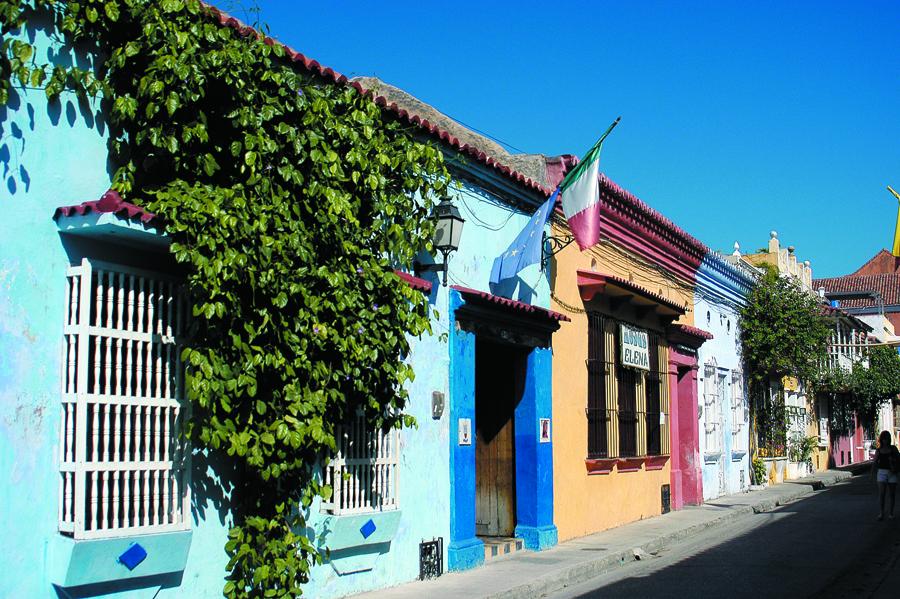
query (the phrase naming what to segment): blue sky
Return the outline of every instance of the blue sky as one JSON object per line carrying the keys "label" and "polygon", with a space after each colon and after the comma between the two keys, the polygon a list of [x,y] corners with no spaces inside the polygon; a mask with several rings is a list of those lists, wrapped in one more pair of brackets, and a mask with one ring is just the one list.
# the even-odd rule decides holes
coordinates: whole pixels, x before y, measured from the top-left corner
{"label": "blue sky", "polygon": [[[465,124],[526,152],[583,154],[618,114],[624,119],[604,146],[600,169],[714,249],[730,251],[735,240],[748,252],[765,245],[770,230],[776,229],[784,245],[795,245],[799,259],[812,261],[814,277],[845,275],[892,242],[898,205],[884,187],[900,183],[900,1],[819,2],[487,2],[380,2],[257,0],[272,36],[346,75],[374,75],[409,92]],[[248,16],[227,0],[216,3],[241,18]]]}

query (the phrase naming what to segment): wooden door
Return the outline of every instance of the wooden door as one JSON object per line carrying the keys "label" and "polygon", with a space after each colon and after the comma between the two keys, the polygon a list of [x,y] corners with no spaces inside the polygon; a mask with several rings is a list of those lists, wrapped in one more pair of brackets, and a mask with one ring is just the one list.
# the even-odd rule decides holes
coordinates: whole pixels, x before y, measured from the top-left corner
{"label": "wooden door", "polygon": [[476,438],[476,535],[513,537],[516,523],[515,512],[515,455],[514,410],[521,391],[517,366],[517,352],[511,347],[483,342],[476,347]]}
{"label": "wooden door", "polygon": [[[476,534],[484,536],[513,536],[515,525],[515,512],[514,441],[513,419],[510,414],[502,424],[494,421],[490,427],[478,427],[476,438]],[[499,430],[495,430],[496,425],[500,426]]]}

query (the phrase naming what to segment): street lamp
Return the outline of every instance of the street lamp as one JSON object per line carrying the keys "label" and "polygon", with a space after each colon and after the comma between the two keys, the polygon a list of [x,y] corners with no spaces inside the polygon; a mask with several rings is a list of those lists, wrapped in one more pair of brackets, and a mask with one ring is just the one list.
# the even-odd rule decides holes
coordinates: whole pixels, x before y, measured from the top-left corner
{"label": "street lamp", "polygon": [[443,286],[447,286],[448,260],[449,254],[457,250],[459,246],[464,220],[457,209],[448,196],[444,196],[435,208],[430,218],[435,220],[434,249],[442,254],[444,261],[440,264],[423,264],[418,262],[414,262],[414,268],[417,275],[424,272],[443,272]]}

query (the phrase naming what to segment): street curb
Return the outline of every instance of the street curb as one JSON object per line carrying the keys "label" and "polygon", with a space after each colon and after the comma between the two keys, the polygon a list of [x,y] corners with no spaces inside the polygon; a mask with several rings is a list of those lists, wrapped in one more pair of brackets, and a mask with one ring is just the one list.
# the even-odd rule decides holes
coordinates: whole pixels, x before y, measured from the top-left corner
{"label": "street curb", "polygon": [[693,525],[661,535],[651,541],[640,546],[612,553],[588,562],[582,562],[567,568],[546,574],[534,580],[497,593],[485,595],[485,599],[517,599],[523,597],[541,597],[584,582],[601,575],[617,567],[635,560],[634,553],[638,549],[651,553],[667,548],[677,542],[711,528],[718,527],[743,517],[757,513],[767,512],[807,495],[813,494],[815,490],[836,484],[851,477],[849,472],[830,472],[810,479],[787,482],[777,486],[782,492],[773,497],[761,498],[753,504],[734,506],[720,516],[699,524]]}

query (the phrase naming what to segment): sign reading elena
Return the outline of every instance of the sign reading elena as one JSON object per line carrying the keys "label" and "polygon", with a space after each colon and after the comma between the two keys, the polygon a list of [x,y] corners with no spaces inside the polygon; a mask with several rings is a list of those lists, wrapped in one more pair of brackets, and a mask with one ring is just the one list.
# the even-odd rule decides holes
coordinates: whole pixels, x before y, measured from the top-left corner
{"label": "sign reading elena", "polygon": [[648,334],[645,330],[639,329],[620,322],[620,358],[623,366],[628,366],[645,370],[649,370]]}

